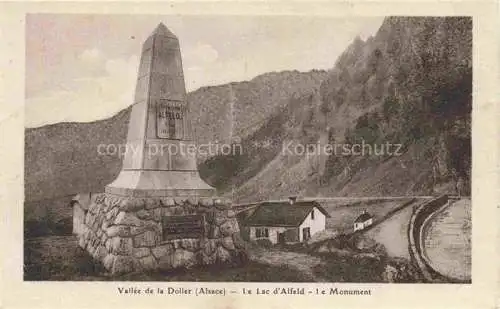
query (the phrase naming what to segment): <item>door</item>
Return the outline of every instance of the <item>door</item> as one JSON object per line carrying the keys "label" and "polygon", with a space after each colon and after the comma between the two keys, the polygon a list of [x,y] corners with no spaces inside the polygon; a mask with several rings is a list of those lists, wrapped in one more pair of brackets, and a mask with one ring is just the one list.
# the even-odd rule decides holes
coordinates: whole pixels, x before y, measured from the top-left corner
{"label": "door", "polygon": [[281,244],[285,244],[285,234],[284,232],[282,233],[278,233],[278,243]]}
{"label": "door", "polygon": [[310,239],[311,237],[310,233],[310,229],[308,226],[307,228],[303,228],[303,241],[306,241]]}

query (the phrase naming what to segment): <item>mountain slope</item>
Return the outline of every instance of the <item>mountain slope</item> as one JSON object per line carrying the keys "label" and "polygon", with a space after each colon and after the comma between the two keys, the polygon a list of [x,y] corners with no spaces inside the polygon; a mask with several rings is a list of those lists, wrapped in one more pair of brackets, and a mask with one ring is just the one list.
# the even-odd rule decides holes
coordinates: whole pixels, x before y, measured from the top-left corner
{"label": "mountain slope", "polygon": [[[365,196],[396,195],[426,195],[441,192],[455,193],[455,185],[459,185],[464,194],[470,191],[471,134],[470,119],[472,104],[472,23],[470,18],[453,17],[445,18],[415,18],[391,17],[386,19],[375,36],[365,41],[357,38],[338,59],[335,66],[321,86],[319,107],[311,110],[310,121],[306,121],[294,128],[309,128],[307,133],[316,144],[322,136],[328,136],[327,143],[323,140],[320,144],[342,145],[367,144],[373,147],[389,143],[401,146],[400,155],[332,155],[325,158],[318,156],[280,154],[253,178],[233,191],[237,199],[245,200],[274,198],[286,195]],[[296,136],[289,140],[295,144],[301,142]]]}
{"label": "mountain slope", "polygon": [[116,177],[121,168],[121,159],[117,156],[98,155],[98,145],[117,145],[125,143],[128,122],[131,109],[126,109],[109,119],[88,123],[60,123],[32,129],[26,129],[25,134],[25,200],[29,202],[70,195],[80,192],[89,192],[102,191],[105,185]]}
{"label": "mountain slope", "polygon": [[[113,153],[115,146],[123,145],[126,141],[126,136],[130,107],[109,119],[87,123],[62,123],[36,128],[25,129],[25,198],[27,202],[43,200],[89,191],[102,191],[105,185],[111,182],[120,171],[122,158],[118,155],[98,155],[98,146],[107,147]],[[294,96],[318,91],[322,80],[326,77],[326,72],[314,70],[310,72],[287,71],[276,73],[267,73],[256,77],[250,81],[202,88],[188,94],[192,116],[193,125],[198,143],[230,142],[234,138],[244,138],[257,130]],[[200,162],[208,158],[199,158]]]}
{"label": "mountain slope", "polygon": [[[392,17],[386,19],[375,36],[363,43],[358,41],[353,43],[352,49],[340,57],[334,70],[323,84],[321,93],[329,115],[342,114],[345,119],[350,118],[352,125],[348,127],[337,127],[334,117],[328,117],[330,127],[337,132],[334,139],[338,141],[358,142],[362,140],[373,144],[389,142],[402,144],[404,150],[416,147],[428,163],[421,170],[430,169],[429,182],[435,184],[454,178],[470,179],[471,144],[470,144],[472,100],[472,19],[463,17],[433,18],[414,18]],[[354,106],[361,107],[362,113],[351,114],[347,111]],[[343,100],[339,100],[339,92],[347,94]],[[336,166],[335,158],[331,158],[329,166]],[[363,54],[363,57],[349,58],[353,54]],[[335,175],[334,169],[329,170],[330,177]]]}
{"label": "mountain slope", "polygon": [[[232,195],[237,202],[284,197],[289,194],[335,196],[425,195],[441,192],[452,192],[458,182],[468,191],[470,181],[472,85],[472,23],[470,18],[460,17],[434,18],[388,17],[375,35],[364,41],[357,38],[337,60],[334,68],[330,72],[316,71],[302,73],[291,71],[265,74],[246,82],[203,88],[189,94],[194,126],[198,143],[217,142],[241,142],[242,154],[199,158],[200,174],[222,194]],[[125,110],[111,119],[85,124],[66,123],[26,130],[25,200],[34,201],[85,191],[102,191],[105,184],[111,182],[121,167],[121,158],[114,156],[97,157],[96,150],[99,144],[124,143],[129,111]],[[286,152],[283,148],[322,149],[328,144],[351,145],[360,143],[377,146],[389,143],[401,145],[400,155],[311,155]]]}

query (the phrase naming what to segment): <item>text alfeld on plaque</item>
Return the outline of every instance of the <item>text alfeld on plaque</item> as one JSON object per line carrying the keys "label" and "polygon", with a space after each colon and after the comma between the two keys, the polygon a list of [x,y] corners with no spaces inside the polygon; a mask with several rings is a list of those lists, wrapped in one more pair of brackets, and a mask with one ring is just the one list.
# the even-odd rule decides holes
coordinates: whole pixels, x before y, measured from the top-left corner
{"label": "text alfeld on plaque", "polygon": [[182,102],[167,100],[159,100],[156,105],[157,107],[157,132],[158,138],[175,139],[184,139],[185,117],[186,106]]}

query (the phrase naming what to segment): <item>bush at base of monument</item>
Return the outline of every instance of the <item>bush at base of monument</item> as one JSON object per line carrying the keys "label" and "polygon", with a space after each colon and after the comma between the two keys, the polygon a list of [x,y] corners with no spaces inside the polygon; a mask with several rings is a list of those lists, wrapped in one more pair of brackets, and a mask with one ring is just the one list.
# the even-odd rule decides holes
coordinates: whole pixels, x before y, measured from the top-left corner
{"label": "bush at base of monument", "polygon": [[[86,213],[82,219],[82,228],[79,236],[79,245],[90,253],[93,258],[101,262],[107,270],[113,274],[160,269],[164,270],[182,267],[189,267],[219,263],[224,264],[237,264],[244,263],[247,258],[245,244],[240,238],[237,220],[229,202],[210,198],[202,198],[198,200],[192,197],[138,198],[117,196],[106,193],[94,195]],[[170,218],[189,218],[193,217],[200,218],[200,227],[195,230],[196,235],[189,231],[173,234],[168,234],[168,230],[174,232],[176,227],[166,230],[164,225]]]}

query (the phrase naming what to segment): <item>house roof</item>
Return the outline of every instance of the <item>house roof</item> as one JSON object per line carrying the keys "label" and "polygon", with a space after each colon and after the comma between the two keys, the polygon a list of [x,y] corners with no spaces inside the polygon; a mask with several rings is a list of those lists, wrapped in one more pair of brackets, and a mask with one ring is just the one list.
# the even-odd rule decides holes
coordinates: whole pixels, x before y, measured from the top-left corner
{"label": "house roof", "polygon": [[374,217],[370,214],[366,212],[364,213],[359,216],[358,216],[354,222],[357,223],[364,222]]}
{"label": "house roof", "polygon": [[260,204],[250,216],[245,221],[245,225],[250,226],[272,226],[295,227],[300,225],[315,207],[327,217],[330,217],[327,211],[318,203],[314,201],[300,201],[293,204],[286,202],[268,202]]}

